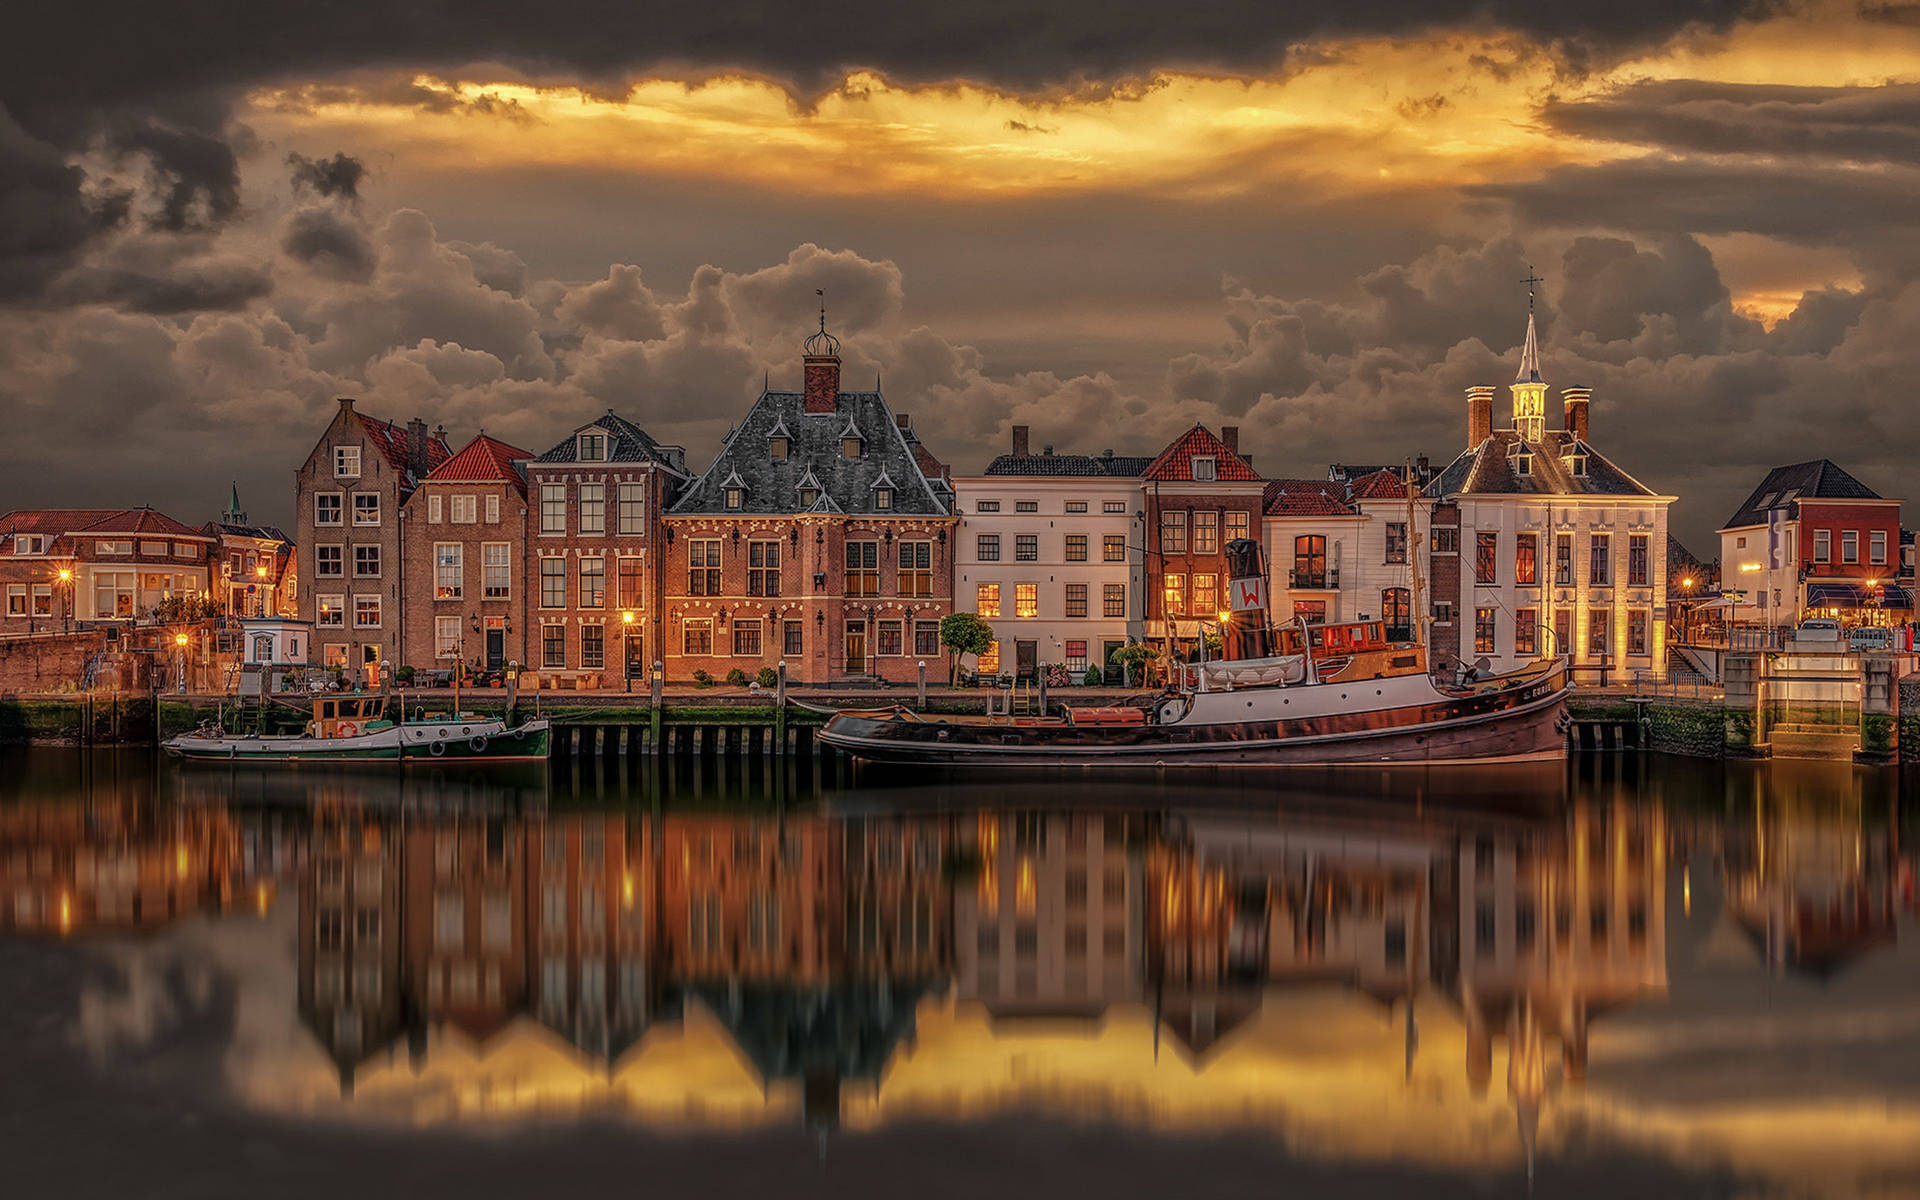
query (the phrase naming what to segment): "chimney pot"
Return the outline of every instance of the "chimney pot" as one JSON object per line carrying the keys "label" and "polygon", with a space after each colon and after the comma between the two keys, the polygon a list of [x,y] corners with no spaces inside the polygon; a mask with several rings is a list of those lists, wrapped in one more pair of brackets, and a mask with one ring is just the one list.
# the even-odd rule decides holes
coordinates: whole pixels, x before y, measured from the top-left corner
{"label": "chimney pot", "polygon": [[895,414],[895,419],[898,426],[903,432],[911,429],[909,414],[903,412]]}
{"label": "chimney pot", "polygon": [[407,459],[408,467],[416,477],[423,477],[427,474],[429,461],[427,424],[421,419],[415,416],[407,422]]}
{"label": "chimney pot", "polygon": [[1221,439],[1228,452],[1238,455],[1239,451],[1239,426],[1223,426],[1221,432]]}
{"label": "chimney pot", "polygon": [[1048,444],[1043,446],[1042,451],[1043,456],[1050,457],[1054,455],[1054,445]]}
{"label": "chimney pot", "polygon": [[1468,407],[1467,450],[1476,449],[1490,438],[1492,431],[1492,409],[1494,388],[1490,386],[1475,386],[1467,389]]}
{"label": "chimney pot", "polygon": [[1582,442],[1589,441],[1591,389],[1586,387],[1570,387],[1563,389],[1565,428],[1574,438]]}
{"label": "chimney pot", "polygon": [[1029,455],[1029,425],[1013,425],[1012,430],[1012,454],[1017,457],[1023,457]]}

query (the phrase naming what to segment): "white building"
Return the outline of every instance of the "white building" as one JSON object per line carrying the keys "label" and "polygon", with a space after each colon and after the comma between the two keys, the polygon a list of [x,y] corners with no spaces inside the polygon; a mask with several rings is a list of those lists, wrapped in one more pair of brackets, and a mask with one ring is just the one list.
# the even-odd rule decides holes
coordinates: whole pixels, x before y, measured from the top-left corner
{"label": "white building", "polygon": [[1011,453],[994,458],[983,475],[952,478],[961,522],[955,556],[955,611],[973,611],[995,629],[996,649],[980,658],[979,672],[1031,675],[1037,664],[1062,664],[1077,683],[1091,664],[1110,668],[1111,651],[1141,637],[1144,628],[1143,495],[1139,478],[1150,459],[1116,456],[1109,450],[1097,456],[1055,454],[1051,446],[1030,454],[1026,426],[1014,426]]}
{"label": "white building", "polygon": [[1299,616],[1331,623],[1379,619],[1386,622],[1389,639],[1407,641],[1419,636],[1412,617],[1413,584],[1411,554],[1424,543],[1430,500],[1423,494],[1413,498],[1410,537],[1408,487],[1405,476],[1399,469],[1376,468],[1354,476],[1335,466],[1327,480],[1272,480],[1267,486],[1265,508],[1274,619],[1278,624]]}
{"label": "white building", "polygon": [[1595,450],[1589,439],[1589,389],[1563,388],[1564,427],[1546,429],[1546,384],[1541,375],[1531,314],[1518,373],[1512,386],[1513,422],[1507,429],[1492,428],[1492,387],[1469,388],[1467,449],[1427,488],[1434,505],[1430,566],[1434,624],[1431,643],[1436,668],[1456,659],[1472,665],[1485,658],[1493,671],[1514,669],[1542,655],[1565,654],[1580,677],[1590,679],[1605,667],[1609,682],[1666,675],[1666,560],[1668,508],[1676,497],[1653,492]]}

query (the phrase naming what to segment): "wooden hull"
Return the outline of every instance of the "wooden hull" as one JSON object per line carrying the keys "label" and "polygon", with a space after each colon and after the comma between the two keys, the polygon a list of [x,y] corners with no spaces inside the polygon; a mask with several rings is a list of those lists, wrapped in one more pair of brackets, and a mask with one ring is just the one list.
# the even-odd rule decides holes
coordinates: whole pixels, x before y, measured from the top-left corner
{"label": "wooden hull", "polygon": [[498,720],[414,723],[349,737],[319,738],[300,736],[210,735],[186,734],[164,743],[169,754],[188,761],[259,764],[299,763],[412,765],[475,764],[545,761],[549,758],[550,730],[548,722],[539,719],[508,730]]}
{"label": "wooden hull", "polygon": [[1473,696],[1292,718],[1130,726],[1093,726],[943,722],[898,716],[837,716],[821,731],[820,740],[854,756],[874,762],[964,767],[1258,765],[1430,765],[1541,761],[1566,757],[1564,678],[1556,673],[1529,685]]}

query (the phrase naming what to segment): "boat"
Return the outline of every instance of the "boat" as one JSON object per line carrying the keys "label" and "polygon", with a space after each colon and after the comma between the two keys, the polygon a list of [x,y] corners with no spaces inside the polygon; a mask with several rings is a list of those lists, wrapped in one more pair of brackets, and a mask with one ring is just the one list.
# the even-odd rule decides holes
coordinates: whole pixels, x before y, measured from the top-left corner
{"label": "boat", "polygon": [[421,708],[408,718],[402,703],[399,721],[387,717],[388,698],[382,695],[317,696],[312,703],[312,718],[300,734],[275,734],[227,731],[214,722],[167,740],[163,746],[172,756],[191,761],[289,763],[293,762],[423,764],[545,762],[549,755],[550,723],[540,718],[509,726],[504,720],[458,710],[430,713]]}
{"label": "boat", "polygon": [[[837,713],[822,729],[820,741],[872,762],[950,767],[1139,766],[1294,764],[1330,765],[1457,764],[1541,761],[1566,757],[1567,670],[1563,659],[1546,659],[1513,672],[1454,685],[1438,683],[1428,673],[1422,647],[1390,643],[1381,650],[1354,649],[1335,670],[1321,675],[1310,652],[1180,667],[1167,691],[1142,704],[1067,709],[1062,716],[929,717],[903,709]],[[1309,627],[1308,635],[1355,636],[1352,626]]]}
{"label": "boat", "polygon": [[[1481,678],[1474,669],[1444,683],[1429,674],[1417,554],[1410,554],[1412,611],[1423,615],[1411,629],[1390,640],[1383,621],[1309,624],[1302,616],[1278,630],[1267,620],[1265,556],[1259,544],[1243,537],[1226,546],[1231,612],[1221,614],[1219,631],[1223,654],[1219,661],[1175,665],[1165,692],[1135,704],[1067,709],[1058,715],[929,718],[905,709],[838,713],[821,729],[820,741],[860,759],[881,763],[948,767],[1132,766],[1299,764],[1306,765],[1483,764],[1563,759],[1567,753],[1568,664],[1560,657],[1543,658],[1511,672]],[[1412,530],[1413,484],[1409,484],[1409,526]]]}

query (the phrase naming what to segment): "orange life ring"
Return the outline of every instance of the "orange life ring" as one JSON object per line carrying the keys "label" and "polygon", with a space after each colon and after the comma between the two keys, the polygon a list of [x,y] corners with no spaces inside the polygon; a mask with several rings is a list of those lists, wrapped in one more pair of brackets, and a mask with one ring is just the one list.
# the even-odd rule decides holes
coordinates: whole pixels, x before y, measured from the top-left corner
{"label": "orange life ring", "polygon": [[357,736],[359,729],[353,721],[341,721],[336,724],[336,736],[343,737]]}

